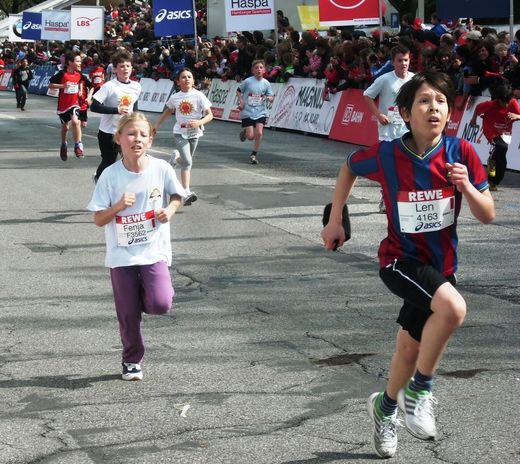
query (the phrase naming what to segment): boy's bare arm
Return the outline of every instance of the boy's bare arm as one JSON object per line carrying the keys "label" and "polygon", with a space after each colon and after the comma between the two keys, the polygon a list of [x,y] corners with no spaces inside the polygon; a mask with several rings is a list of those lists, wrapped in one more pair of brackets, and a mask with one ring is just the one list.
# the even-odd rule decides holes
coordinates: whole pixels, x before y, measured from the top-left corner
{"label": "boy's bare arm", "polygon": [[469,180],[467,168],[465,165],[458,163],[446,163],[446,167],[450,175],[451,181],[463,195],[468,203],[473,216],[481,222],[485,224],[492,222],[495,217],[495,210],[494,201],[489,191],[489,190],[482,191],[477,190]]}
{"label": "boy's bare arm", "polygon": [[336,247],[341,247],[345,241],[345,235],[342,224],[342,214],[343,206],[348,199],[356,181],[357,177],[350,169],[346,163],[341,168],[337,179],[333,197],[331,214],[327,226],[322,230],[321,235],[324,245],[327,250],[332,250]]}

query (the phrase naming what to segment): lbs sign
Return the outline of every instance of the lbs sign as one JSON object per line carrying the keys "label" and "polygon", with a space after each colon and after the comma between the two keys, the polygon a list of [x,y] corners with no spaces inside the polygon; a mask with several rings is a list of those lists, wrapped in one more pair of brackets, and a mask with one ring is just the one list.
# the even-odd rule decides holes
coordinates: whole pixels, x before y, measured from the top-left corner
{"label": "lbs sign", "polygon": [[154,32],[156,37],[170,36],[175,35],[194,35],[195,31],[193,4],[193,0],[177,0],[174,2],[167,0],[154,0]]}

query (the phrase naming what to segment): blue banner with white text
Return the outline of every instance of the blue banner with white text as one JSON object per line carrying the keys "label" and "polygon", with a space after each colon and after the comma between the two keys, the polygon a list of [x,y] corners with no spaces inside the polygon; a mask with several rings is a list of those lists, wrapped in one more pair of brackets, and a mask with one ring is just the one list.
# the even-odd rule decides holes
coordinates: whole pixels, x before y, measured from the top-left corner
{"label": "blue banner with white text", "polygon": [[33,12],[23,12],[22,17],[22,38],[26,40],[41,40],[41,22],[42,14]]}
{"label": "blue banner with white text", "polygon": [[442,19],[455,18],[463,18],[467,17],[478,18],[508,18],[510,14],[510,0],[459,0],[455,1],[451,0],[437,0],[437,13]]}
{"label": "blue banner with white text", "polygon": [[193,0],[176,0],[173,2],[170,0],[154,0],[153,10],[154,14],[154,32],[156,37],[179,35],[195,35],[195,30]]}

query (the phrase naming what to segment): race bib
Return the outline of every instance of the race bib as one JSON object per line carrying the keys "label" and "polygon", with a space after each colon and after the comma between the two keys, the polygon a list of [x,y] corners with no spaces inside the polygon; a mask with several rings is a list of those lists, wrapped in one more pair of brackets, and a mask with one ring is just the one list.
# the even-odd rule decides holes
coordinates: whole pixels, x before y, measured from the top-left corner
{"label": "race bib", "polygon": [[79,91],[79,87],[78,83],[71,82],[67,82],[64,89],[64,93],[67,94],[77,94]]}
{"label": "race bib", "polygon": [[125,216],[116,216],[116,229],[118,242],[118,246],[126,247],[150,243],[157,230],[155,214],[156,213],[152,210],[141,213],[133,214]]}
{"label": "race bib", "polygon": [[181,136],[185,139],[189,139],[198,137],[199,133],[199,131],[198,127],[188,127],[182,123],[181,128]]}
{"label": "race bib", "polygon": [[262,105],[263,101],[263,95],[253,94],[252,93],[248,95],[247,100],[249,106],[258,106]]}
{"label": "race bib", "polygon": [[103,78],[101,77],[94,77],[92,82],[95,84],[99,84],[103,82]]}
{"label": "race bib", "polygon": [[389,107],[388,109],[387,116],[389,120],[389,123],[395,125],[403,125],[404,121],[400,115],[398,107]]}
{"label": "race bib", "polygon": [[397,198],[398,213],[399,217],[400,231],[404,233],[412,233],[412,234],[438,231],[450,226],[454,223],[455,217],[455,192],[454,187],[448,187],[443,189],[437,189],[417,191],[399,191]]}

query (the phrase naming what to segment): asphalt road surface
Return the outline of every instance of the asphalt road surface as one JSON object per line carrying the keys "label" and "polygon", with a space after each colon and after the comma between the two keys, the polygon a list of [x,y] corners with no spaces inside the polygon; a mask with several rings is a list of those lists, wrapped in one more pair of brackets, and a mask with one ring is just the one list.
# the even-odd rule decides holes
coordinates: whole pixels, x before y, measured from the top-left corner
{"label": "asphalt road surface", "polygon": [[[172,224],[173,262],[171,273],[176,291],[174,311],[165,317],[144,317],[144,330],[147,348],[143,382],[120,381],[121,350],[108,272],[103,266],[105,238],[85,208],[93,189],[91,177],[99,160],[96,136],[99,116],[92,114],[84,138],[86,159],[59,160],[59,125],[53,98],[30,96],[25,113],[16,109],[14,93],[0,92],[0,183],[4,202],[0,210],[1,264],[0,369],[0,463],[77,464],[97,463],[278,464],[365,463],[377,461],[371,447],[371,425],[364,406],[370,393],[384,387],[397,326],[398,299],[391,295],[378,278],[377,247],[385,232],[385,218],[377,212],[378,186],[361,179],[350,202],[353,237],[339,252],[325,252],[319,239],[322,206],[330,200],[333,182],[343,159],[352,146],[309,135],[267,130],[257,166],[248,165],[251,143],[238,141],[238,125],[217,121],[209,123],[195,159],[192,182],[200,200],[175,214]],[[480,225],[464,207],[460,217],[460,288],[470,307],[466,321],[451,342],[434,383],[439,440],[423,443],[399,428],[399,448],[393,463],[520,463],[520,268],[520,173],[508,172],[502,188],[495,195],[498,216],[492,225]],[[162,124],[151,154],[169,159],[172,122]]]}

